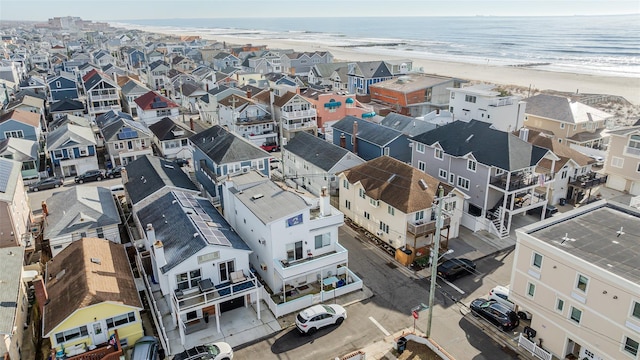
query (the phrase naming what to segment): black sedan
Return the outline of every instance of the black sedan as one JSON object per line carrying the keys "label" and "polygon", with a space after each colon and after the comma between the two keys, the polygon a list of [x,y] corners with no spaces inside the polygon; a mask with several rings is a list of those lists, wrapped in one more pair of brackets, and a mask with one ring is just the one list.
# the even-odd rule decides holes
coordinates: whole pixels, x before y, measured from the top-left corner
{"label": "black sedan", "polygon": [[50,178],[44,179],[37,182],[29,186],[29,191],[38,192],[36,191],[42,190],[56,188],[63,186],[63,180],[59,178],[52,177]]}
{"label": "black sedan", "polygon": [[111,179],[118,177],[121,177],[121,174],[123,167],[124,166],[120,165],[108,170],[106,173],[106,177],[110,178]]}
{"label": "black sedan", "polygon": [[445,261],[437,266],[437,275],[447,280],[452,280],[475,272],[476,264],[472,261],[468,259],[464,258],[454,258]]}
{"label": "black sedan", "polygon": [[105,178],[105,174],[103,170],[97,169],[96,170],[92,170],[86,171],[86,172],[75,177],[74,181],[79,184],[81,184],[85,182],[94,181],[100,181]]}
{"label": "black sedan", "polygon": [[471,312],[474,316],[481,316],[504,331],[509,331],[515,328],[519,325],[519,318],[516,313],[505,306],[496,302],[495,300],[489,300],[480,298],[471,302],[470,306]]}

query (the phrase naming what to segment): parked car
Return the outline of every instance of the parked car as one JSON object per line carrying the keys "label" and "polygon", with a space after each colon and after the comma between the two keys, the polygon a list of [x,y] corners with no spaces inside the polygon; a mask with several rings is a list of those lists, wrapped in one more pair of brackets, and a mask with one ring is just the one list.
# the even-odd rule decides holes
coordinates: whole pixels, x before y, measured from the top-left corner
{"label": "parked car", "polygon": [[596,155],[590,155],[591,158],[595,161],[594,165],[599,167],[604,165],[604,161],[605,161],[604,157]]}
{"label": "parked car", "polygon": [[347,317],[346,309],[339,305],[335,304],[328,305],[320,304],[306,309],[300,312],[296,317],[296,326],[301,333],[306,334],[313,334],[320,328],[330,325],[340,325]]}
{"label": "parked car", "polygon": [[159,360],[159,346],[158,339],[152,336],[144,336],[134,343],[133,350],[131,356],[131,360]]}
{"label": "parked car", "polygon": [[270,161],[270,168],[271,170],[278,169],[280,167],[281,161],[279,159],[275,158],[271,158]]}
{"label": "parked car", "polygon": [[79,184],[81,184],[85,182],[94,181],[100,181],[105,178],[105,174],[103,170],[97,169],[93,170],[86,171],[86,172],[75,177],[74,181]]}
{"label": "parked car", "polygon": [[49,178],[47,178],[39,181],[30,185],[29,186],[29,191],[33,191],[36,192],[40,190],[42,190],[56,188],[63,186],[63,180],[59,178],[53,177]]}
{"label": "parked car", "polygon": [[125,168],[121,165],[120,165],[106,171],[106,177],[112,179],[112,178],[121,177],[121,173],[123,168]]}
{"label": "parked car", "polygon": [[224,342],[219,342],[210,344],[197,346],[186,350],[174,356],[172,360],[229,360],[233,359],[233,351],[230,345]]}
{"label": "parked car", "polygon": [[509,331],[515,328],[519,325],[519,319],[516,313],[505,306],[500,304],[494,300],[490,300],[479,298],[470,303],[471,313],[475,316],[481,316],[504,331]]}
{"label": "parked car", "polygon": [[180,167],[188,166],[189,165],[189,161],[190,160],[181,158],[177,158],[173,161]]}
{"label": "parked car", "polygon": [[264,150],[268,152],[276,152],[280,150],[279,146],[275,143],[268,143],[270,144],[265,143],[260,146],[263,150]]}
{"label": "parked car", "polygon": [[[547,205],[545,213],[545,219],[551,217],[558,212],[558,210],[555,206],[548,204]],[[542,207],[538,207],[527,211],[527,214],[540,216],[540,215],[542,211]]]}
{"label": "parked car", "polygon": [[[509,287],[501,286],[497,286],[490,290],[488,298],[490,300],[494,300],[498,303],[505,306],[511,310],[515,311],[516,306],[514,302],[509,299]],[[532,316],[531,313],[519,307],[517,314],[520,319],[526,320],[530,320]]]}
{"label": "parked car", "polygon": [[447,280],[453,280],[466,275],[470,274],[474,272],[476,268],[476,264],[472,261],[468,259],[464,258],[452,258],[438,265],[437,270],[437,275]]}

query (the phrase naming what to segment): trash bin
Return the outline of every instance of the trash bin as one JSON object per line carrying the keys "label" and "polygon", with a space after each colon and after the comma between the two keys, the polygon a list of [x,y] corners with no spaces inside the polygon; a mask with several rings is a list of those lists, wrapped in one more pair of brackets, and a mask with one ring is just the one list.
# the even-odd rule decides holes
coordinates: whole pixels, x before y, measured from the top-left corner
{"label": "trash bin", "polygon": [[404,337],[400,337],[397,341],[397,350],[399,354],[402,354],[406,348],[407,339]]}
{"label": "trash bin", "polygon": [[412,254],[412,250],[405,248],[402,250],[406,255],[410,255]]}
{"label": "trash bin", "polygon": [[565,206],[566,204],[566,198],[560,198],[559,203],[561,206]]}

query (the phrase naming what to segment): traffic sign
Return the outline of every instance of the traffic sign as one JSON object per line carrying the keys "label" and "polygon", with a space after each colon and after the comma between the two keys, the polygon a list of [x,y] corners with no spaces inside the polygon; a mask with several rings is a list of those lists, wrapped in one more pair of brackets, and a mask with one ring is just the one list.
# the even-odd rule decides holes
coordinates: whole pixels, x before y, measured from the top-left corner
{"label": "traffic sign", "polygon": [[414,319],[418,319],[419,317],[419,316],[418,312],[414,310],[413,312],[412,310],[412,315]]}

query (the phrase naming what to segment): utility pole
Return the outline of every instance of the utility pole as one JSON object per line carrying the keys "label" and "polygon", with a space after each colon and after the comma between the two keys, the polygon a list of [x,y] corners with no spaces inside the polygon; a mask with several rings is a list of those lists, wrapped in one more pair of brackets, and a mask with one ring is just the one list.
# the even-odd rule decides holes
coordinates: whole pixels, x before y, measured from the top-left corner
{"label": "utility pole", "polygon": [[437,196],[438,203],[436,209],[436,227],[433,248],[431,254],[431,272],[428,309],[428,317],[427,322],[426,337],[429,338],[431,334],[431,330],[433,313],[435,290],[437,271],[437,266],[439,250],[442,222],[442,208],[444,200],[444,190],[441,185],[438,190],[438,198]]}

